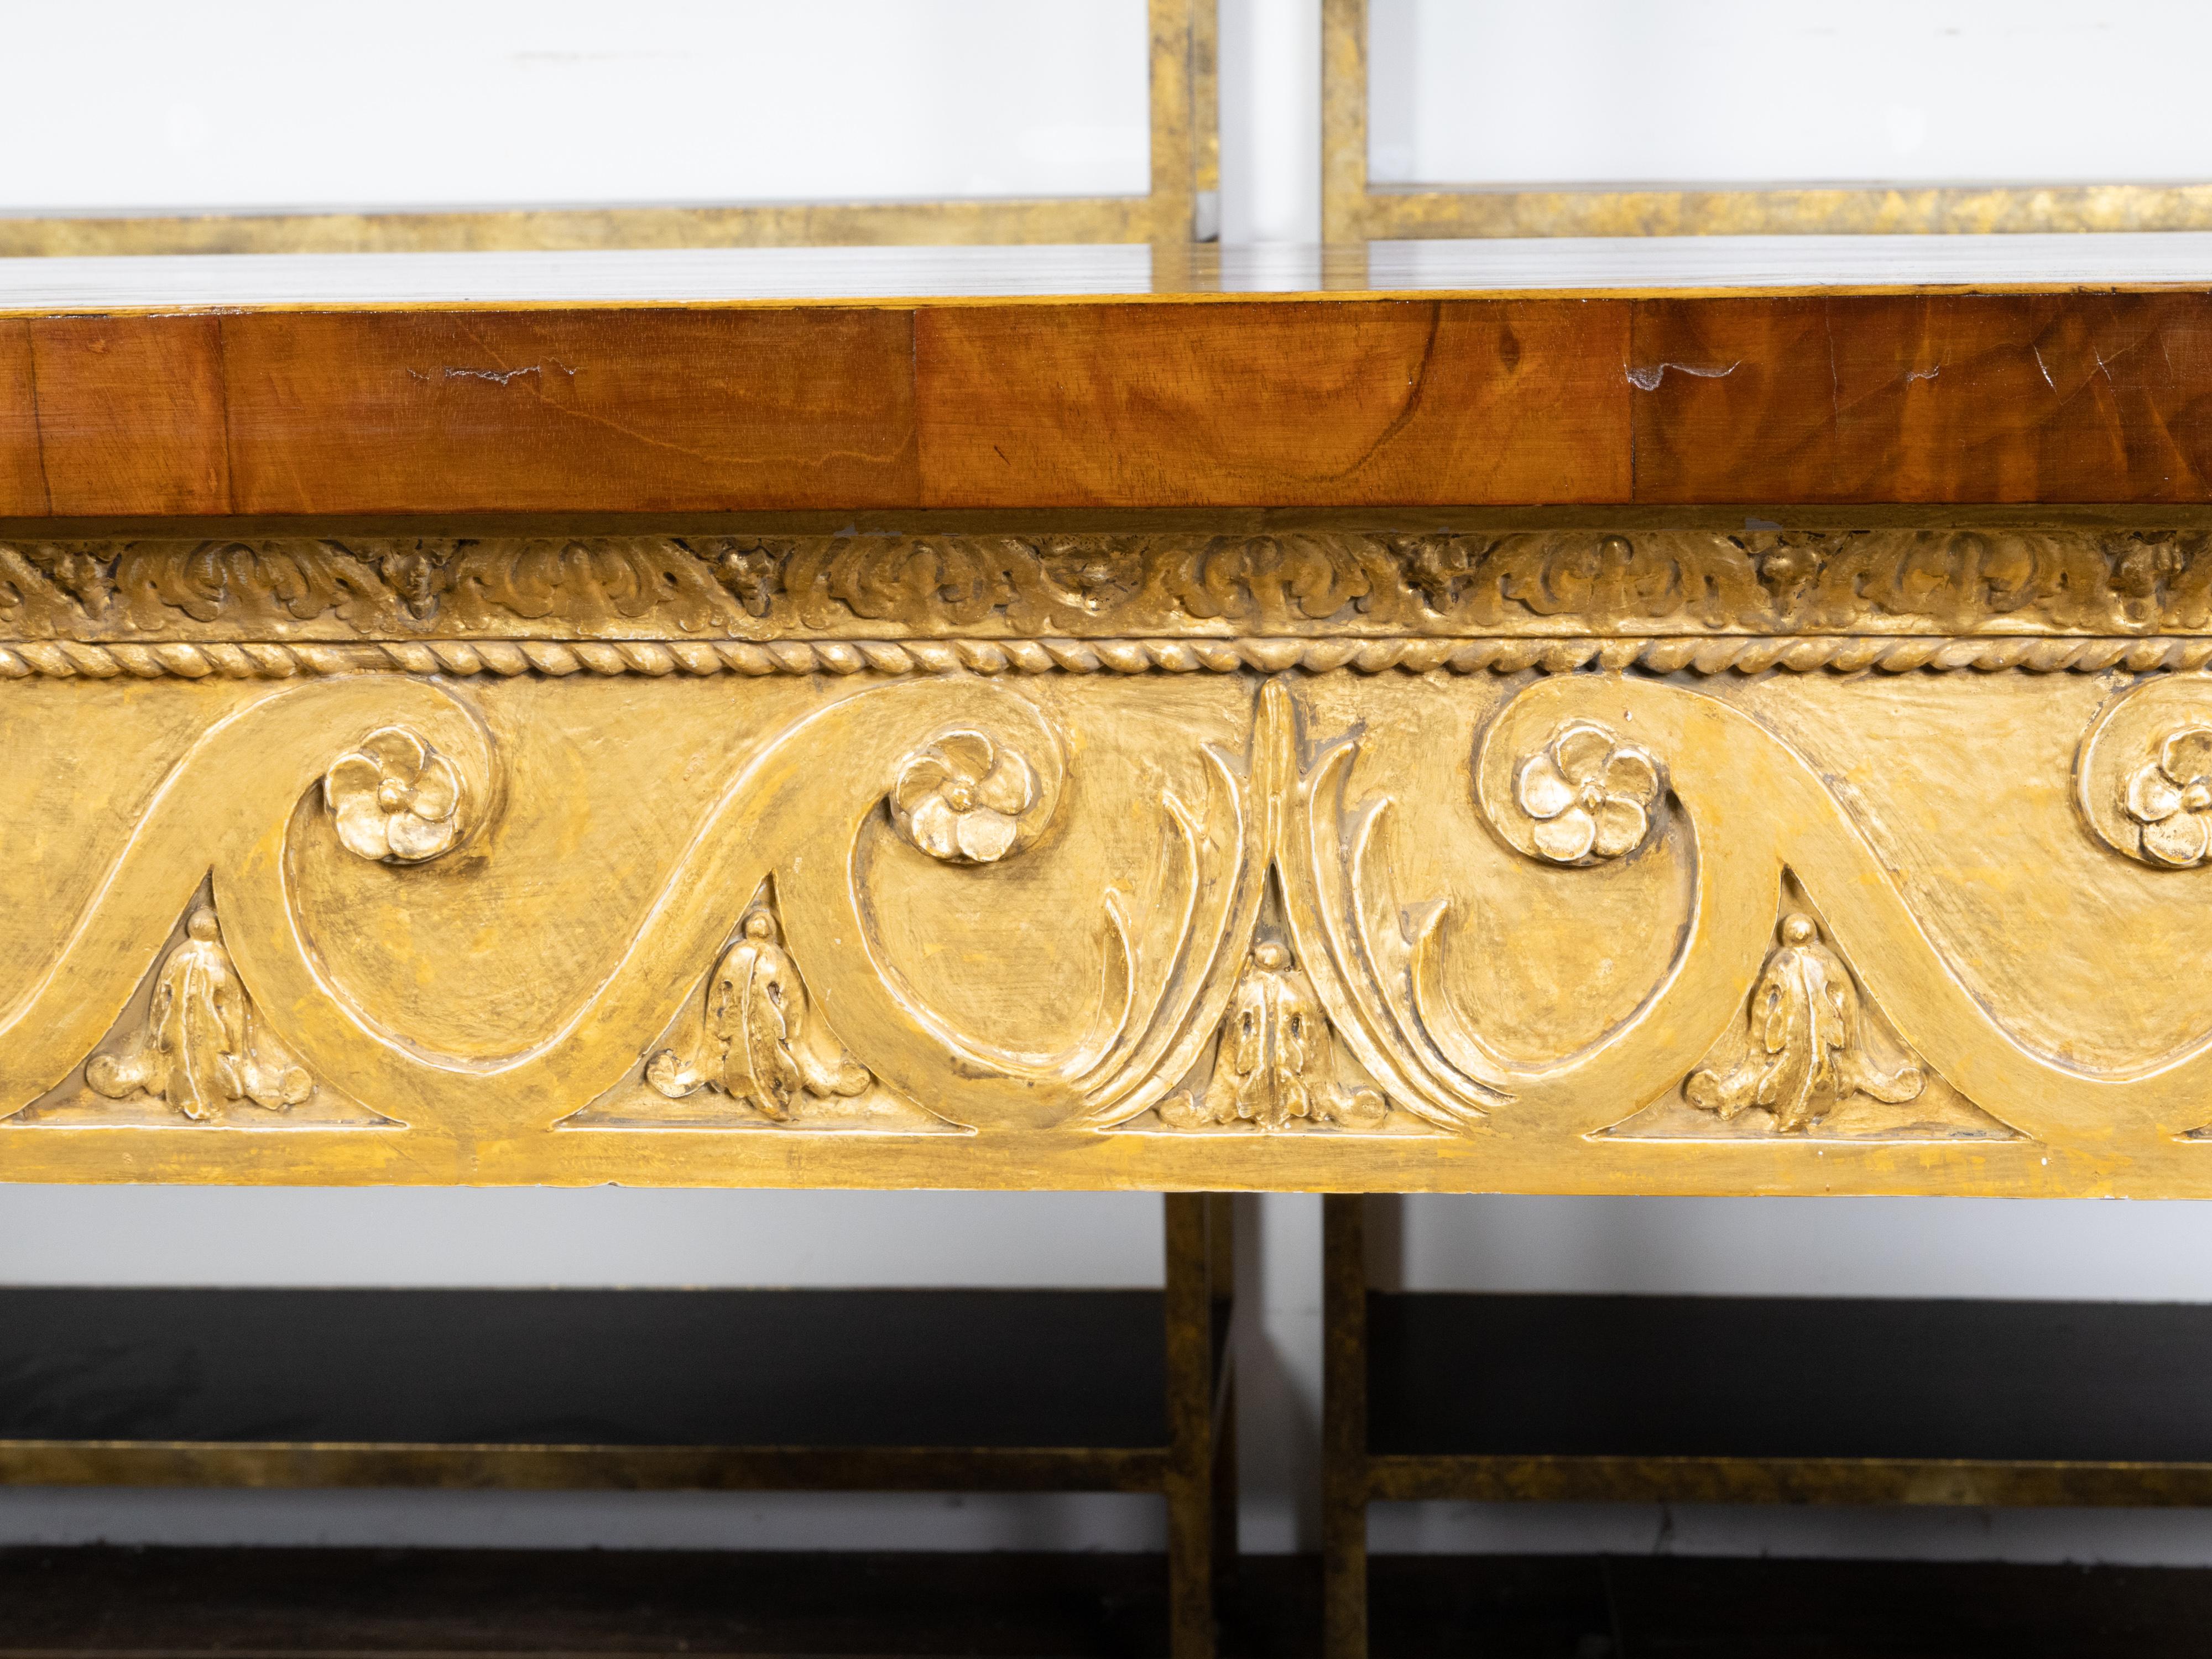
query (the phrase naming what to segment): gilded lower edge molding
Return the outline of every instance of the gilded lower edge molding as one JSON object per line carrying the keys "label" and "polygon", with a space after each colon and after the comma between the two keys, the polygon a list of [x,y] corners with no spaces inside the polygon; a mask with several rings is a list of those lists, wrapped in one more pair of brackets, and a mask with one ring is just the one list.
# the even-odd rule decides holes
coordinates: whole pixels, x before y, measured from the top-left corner
{"label": "gilded lower edge molding", "polygon": [[11,775],[0,900],[0,1179],[2076,1194],[2212,1194],[2212,1012],[2191,975],[2212,910],[2212,534],[2146,530],[1613,532],[1603,528],[1484,534],[166,541],[0,544],[0,734]]}

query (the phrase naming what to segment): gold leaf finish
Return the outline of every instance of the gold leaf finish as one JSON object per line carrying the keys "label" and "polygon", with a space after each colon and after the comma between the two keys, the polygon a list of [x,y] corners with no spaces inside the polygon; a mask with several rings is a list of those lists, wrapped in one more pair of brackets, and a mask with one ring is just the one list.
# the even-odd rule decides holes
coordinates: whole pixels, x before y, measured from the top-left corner
{"label": "gold leaf finish", "polygon": [[13,544],[0,551],[9,859],[0,896],[0,1164],[10,1179],[1127,1187],[1529,1191],[2211,1193],[2212,1006],[2185,971],[2212,922],[2212,546],[2191,530],[1583,531],[449,538]]}
{"label": "gold leaf finish", "polygon": [[1314,531],[1261,535],[1146,533],[335,538],[217,541],[0,542],[0,640],[106,644],[489,641],[877,641],[1292,637],[1692,638],[1713,635],[2143,636],[2212,631],[2212,532],[2152,529],[1906,529],[1830,532],[1544,530],[1418,533]]}

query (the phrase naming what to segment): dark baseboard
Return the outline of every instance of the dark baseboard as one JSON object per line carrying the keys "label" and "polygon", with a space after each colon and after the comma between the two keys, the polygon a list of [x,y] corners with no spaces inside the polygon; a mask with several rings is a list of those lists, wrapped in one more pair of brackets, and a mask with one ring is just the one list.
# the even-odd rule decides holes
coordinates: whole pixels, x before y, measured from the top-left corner
{"label": "dark baseboard", "polygon": [[1158,1490],[1167,1442],[1163,1296],[1152,1291],[792,1290],[636,1291],[0,1289],[0,1480],[22,1484],[396,1485]]}
{"label": "dark baseboard", "polygon": [[1891,1460],[2212,1464],[2212,1306],[2081,1303],[1372,1292],[1368,1299],[1369,1447],[1377,1455]]}
{"label": "dark baseboard", "polygon": [[[90,1549],[0,1549],[0,1659],[119,1659],[386,1655],[976,1655],[990,1659],[1133,1659],[1160,1651],[1166,1573],[1158,1557],[1109,1555],[741,1554],[588,1552]],[[1383,1659],[2201,1659],[2212,1624],[2212,1571],[1646,1558],[1379,1557],[1373,1565],[1373,1656]],[[1319,1569],[1312,1558],[1250,1557],[1223,1600],[1224,1659],[1313,1659],[1320,1649]]]}

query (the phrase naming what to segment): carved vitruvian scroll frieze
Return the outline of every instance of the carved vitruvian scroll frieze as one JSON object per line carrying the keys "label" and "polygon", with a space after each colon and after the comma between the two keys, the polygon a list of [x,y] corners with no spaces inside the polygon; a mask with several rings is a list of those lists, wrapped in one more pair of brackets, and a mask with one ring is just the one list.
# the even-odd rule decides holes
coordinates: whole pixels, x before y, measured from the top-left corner
{"label": "carved vitruvian scroll frieze", "polygon": [[188,1138],[207,1149],[164,1168],[224,1178],[228,1131],[351,1127],[361,1170],[487,1169],[547,1179],[768,1179],[827,1168],[868,1182],[904,1179],[881,1146],[927,1140],[922,1178],[951,1184],[1044,1168],[1071,1182],[1376,1180],[1557,1188],[1593,1167],[1612,1185],[1725,1186],[1704,1160],[1735,1159],[1770,1190],[1820,1189],[1840,1158],[1878,1180],[1980,1158],[2191,1156],[2212,1078],[2212,1006],[2189,1007],[2188,950],[2212,918],[2212,692],[2206,675],[1753,672],[1418,672],[1337,640],[1333,667],[1155,672],[1194,643],[1164,637],[1147,660],[1092,672],[884,672],[708,673],[585,655],[516,674],[319,672],[270,682],[240,646],[236,674],[136,673],[7,692],[40,717],[5,726],[28,799],[19,855],[57,895],[0,890],[0,922],[25,966],[0,994],[0,1111],[19,1160],[89,1127],[135,1159]]}

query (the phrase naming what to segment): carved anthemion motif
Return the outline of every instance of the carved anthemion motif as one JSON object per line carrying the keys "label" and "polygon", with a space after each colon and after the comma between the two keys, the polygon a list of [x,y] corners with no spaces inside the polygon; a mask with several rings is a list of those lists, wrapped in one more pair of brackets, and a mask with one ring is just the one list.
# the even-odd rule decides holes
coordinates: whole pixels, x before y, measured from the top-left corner
{"label": "carved anthemion motif", "polygon": [[1886,1066],[1869,1052],[1856,981],[1841,959],[1821,939],[1811,916],[1793,910],[1782,921],[1778,942],[1766,958],[1751,996],[1741,1054],[1730,1065],[1692,1073],[1684,1088],[1690,1103],[1727,1121],[1750,1109],[1765,1112],[1778,1133],[1802,1133],[1856,1096],[1892,1106],[1917,1099],[1926,1084],[1924,1073],[1911,1062]]}
{"label": "carved anthemion motif", "polygon": [[86,1081],[96,1093],[119,1101],[141,1094],[160,1100],[193,1122],[216,1121],[240,1103],[279,1114],[307,1100],[313,1091],[313,1079],[262,1024],[222,942],[215,912],[204,905],[191,912],[185,940],[169,951],[159,969],[144,1021],[115,1049],[95,1055],[86,1066]]}
{"label": "carved anthemion motif", "polygon": [[[1447,907],[1441,900],[1404,908],[1375,902],[1382,884],[1376,836],[1394,802],[1372,796],[1347,811],[1343,792],[1361,740],[1356,732],[1310,747],[1301,740],[1296,701],[1284,678],[1262,686],[1244,764],[1210,747],[1214,786],[1205,813],[1170,795],[1164,802],[1176,828],[1174,866],[1185,873],[1174,901],[1184,918],[1157,997],[1138,1018],[1124,1015],[1121,1033],[1085,1080],[1091,1120],[1102,1128],[1127,1125],[1153,1107],[1170,1125],[1230,1121],[1215,1114],[1236,1103],[1233,1116],[1294,1121],[1302,1087],[1310,1120],[1368,1127],[1382,1120],[1386,1101],[1428,1129],[1468,1133],[1504,1097],[1448,1053],[1437,1036],[1434,944]],[[1332,1036],[1368,1081],[1336,1090],[1319,1069],[1333,1054]],[[1218,1036],[1215,1068],[1203,1088],[1169,1099]],[[1279,915],[1283,939],[1260,938],[1269,914]],[[1285,1085],[1284,1056],[1293,1048],[1303,1057],[1290,1065],[1298,1087]],[[1287,1017],[1295,1015],[1291,1048],[1282,1042]]]}
{"label": "carved anthemion motif", "polygon": [[1271,1132],[1300,1121],[1368,1129],[1382,1123],[1389,1108],[1381,1093],[1370,1087],[1338,1082],[1328,1018],[1310,984],[1279,941],[1266,940],[1255,946],[1234,989],[1209,1079],[1201,1091],[1178,1090],[1160,1102],[1158,1115],[1170,1127],[1185,1128],[1244,1124]]}
{"label": "carved anthemion motif", "polygon": [[817,1020],[796,964],[783,946],[775,917],[764,903],[747,912],[736,942],[725,952],[707,981],[701,1043],[686,1053],[670,1048],[656,1053],[646,1066],[646,1079],[661,1095],[678,1100],[704,1087],[775,1122],[788,1122],[807,1096],[818,1100],[860,1096],[873,1080],[866,1069],[827,1039]]}

